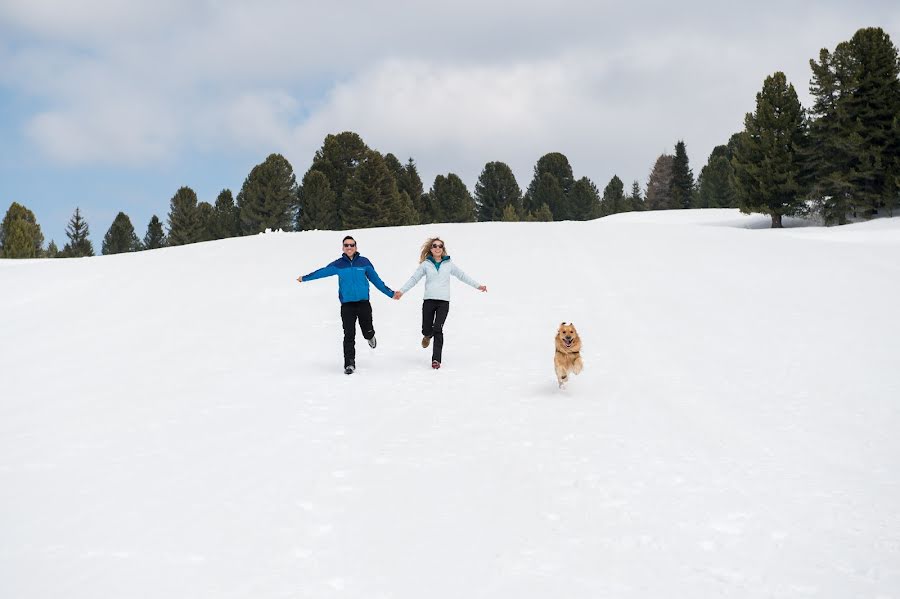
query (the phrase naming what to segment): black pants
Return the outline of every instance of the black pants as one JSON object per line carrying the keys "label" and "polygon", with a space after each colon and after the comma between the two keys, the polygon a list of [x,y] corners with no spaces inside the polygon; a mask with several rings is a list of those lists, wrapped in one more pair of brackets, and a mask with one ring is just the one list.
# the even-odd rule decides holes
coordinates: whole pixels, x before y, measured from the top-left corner
{"label": "black pants", "polygon": [[341,304],[341,317],[343,325],[344,336],[343,340],[344,366],[355,365],[355,348],[356,324],[357,318],[365,340],[371,339],[375,334],[373,323],[371,303],[367,300],[353,302],[349,302]]}
{"label": "black pants", "polygon": [[422,332],[423,336],[433,338],[433,348],[432,359],[441,362],[442,358],[442,351],[444,339],[443,332],[443,327],[449,312],[449,301],[431,299],[427,299],[423,301],[422,310]]}

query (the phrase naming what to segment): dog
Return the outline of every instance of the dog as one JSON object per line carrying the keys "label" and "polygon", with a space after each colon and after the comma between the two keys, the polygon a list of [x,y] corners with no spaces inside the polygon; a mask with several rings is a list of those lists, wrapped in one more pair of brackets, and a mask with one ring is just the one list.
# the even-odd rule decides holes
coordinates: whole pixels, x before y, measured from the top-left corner
{"label": "dog", "polygon": [[554,367],[560,389],[564,389],[568,379],[569,373],[579,374],[584,369],[581,354],[582,342],[578,333],[572,323],[562,322],[559,327],[555,339]]}

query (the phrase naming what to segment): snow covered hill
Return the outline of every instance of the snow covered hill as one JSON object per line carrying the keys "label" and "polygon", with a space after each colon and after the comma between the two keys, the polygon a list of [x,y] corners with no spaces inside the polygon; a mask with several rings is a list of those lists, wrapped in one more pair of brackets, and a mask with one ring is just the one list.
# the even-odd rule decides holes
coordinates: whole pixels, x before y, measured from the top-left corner
{"label": "snow covered hill", "polygon": [[[295,279],[340,256],[342,232],[277,233],[125,255],[76,260],[0,262],[0,597],[13,599],[184,598],[428,598],[897,597],[900,587],[900,218],[835,228],[766,229],[768,219],[725,210],[619,215],[591,222],[455,224],[354,231],[360,247],[389,286],[398,289],[414,270],[422,240],[439,233],[457,265],[490,289],[482,294],[454,280],[442,370],[433,371],[419,331],[422,283],[397,302],[372,289],[377,350],[357,339],[357,374],[343,375],[336,278],[298,284]],[[553,334],[562,320],[575,322],[584,339],[585,372],[558,391],[552,368]]]}

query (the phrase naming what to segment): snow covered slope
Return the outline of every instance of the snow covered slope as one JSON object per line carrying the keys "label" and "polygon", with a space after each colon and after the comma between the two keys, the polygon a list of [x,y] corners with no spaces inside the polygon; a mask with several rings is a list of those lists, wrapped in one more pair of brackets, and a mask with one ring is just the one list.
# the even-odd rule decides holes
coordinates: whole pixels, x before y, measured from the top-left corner
{"label": "snow covered slope", "polygon": [[[420,348],[421,283],[397,303],[372,289],[377,350],[358,339],[357,374],[343,375],[336,278],[298,284],[295,279],[340,256],[342,232],[277,233],[139,253],[77,260],[0,262],[0,597],[17,599],[178,598],[426,598],[897,597],[900,581],[900,218],[837,228],[764,229],[768,219],[725,210],[618,215],[593,222],[453,224],[356,231],[354,236],[388,285],[397,289],[414,270],[422,240],[440,233],[457,265],[490,289],[486,295],[454,281],[442,370],[431,371],[429,350]],[[553,334],[562,320],[575,322],[584,339],[585,372],[558,391],[552,368]]]}

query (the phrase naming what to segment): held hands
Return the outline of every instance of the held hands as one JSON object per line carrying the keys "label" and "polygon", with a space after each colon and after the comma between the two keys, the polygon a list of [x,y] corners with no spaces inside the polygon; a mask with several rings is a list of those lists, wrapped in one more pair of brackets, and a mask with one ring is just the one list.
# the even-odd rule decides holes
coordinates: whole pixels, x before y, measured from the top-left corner
{"label": "held hands", "polygon": [[393,297],[394,300],[400,300],[403,294],[401,291],[395,291]]}
{"label": "held hands", "polygon": [[303,281],[302,275],[297,278],[297,282],[302,283]]}
{"label": "held hands", "polygon": [[487,287],[484,285],[482,285],[478,287],[478,291],[479,290],[482,292],[487,292]]}

